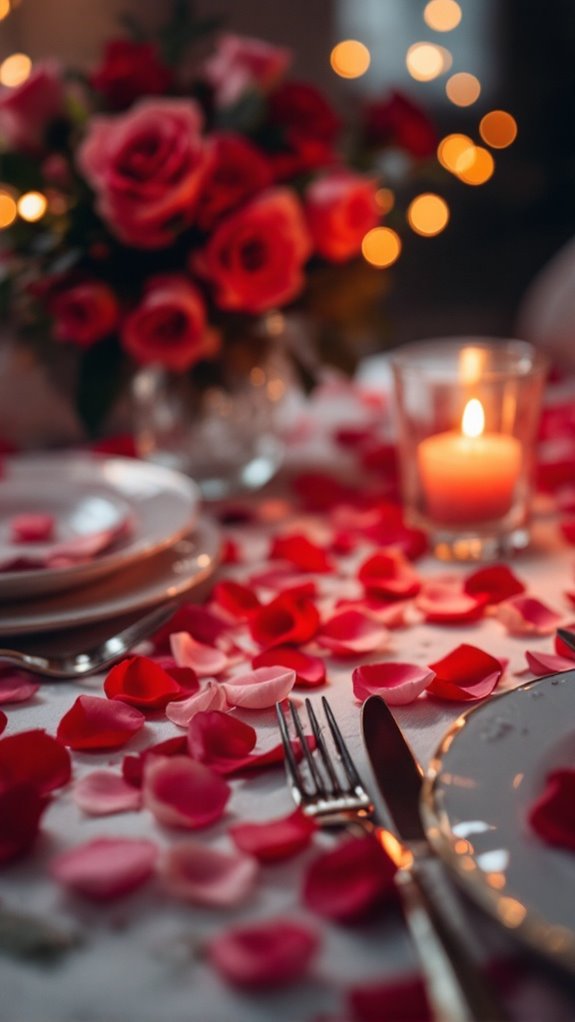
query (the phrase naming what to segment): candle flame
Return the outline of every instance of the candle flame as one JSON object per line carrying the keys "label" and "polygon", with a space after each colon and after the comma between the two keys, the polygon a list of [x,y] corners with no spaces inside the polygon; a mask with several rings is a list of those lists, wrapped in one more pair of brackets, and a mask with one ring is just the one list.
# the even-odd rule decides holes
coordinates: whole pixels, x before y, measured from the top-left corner
{"label": "candle flame", "polygon": [[464,435],[469,438],[474,438],[478,437],[484,432],[485,422],[484,411],[481,402],[477,399],[472,399],[467,402],[462,417],[462,431]]}

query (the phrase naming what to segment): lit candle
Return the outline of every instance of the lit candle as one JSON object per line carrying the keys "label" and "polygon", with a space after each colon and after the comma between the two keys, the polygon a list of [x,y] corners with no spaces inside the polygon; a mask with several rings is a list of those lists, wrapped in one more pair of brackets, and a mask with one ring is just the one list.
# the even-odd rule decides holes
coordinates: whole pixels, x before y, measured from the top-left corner
{"label": "lit candle", "polygon": [[447,524],[469,524],[502,518],[511,509],[516,484],[521,469],[522,453],[521,445],[515,437],[502,433],[484,432],[484,412],[480,401],[473,399],[467,403],[463,414],[461,432],[449,431],[428,437],[418,445],[417,454],[418,467],[427,513],[433,520]]}

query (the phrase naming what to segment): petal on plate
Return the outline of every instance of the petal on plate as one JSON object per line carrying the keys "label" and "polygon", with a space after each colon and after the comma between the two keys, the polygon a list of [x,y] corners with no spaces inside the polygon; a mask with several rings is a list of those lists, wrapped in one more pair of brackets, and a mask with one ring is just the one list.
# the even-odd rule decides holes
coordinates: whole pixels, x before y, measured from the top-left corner
{"label": "petal on plate", "polygon": [[422,979],[416,976],[367,985],[355,986],[349,990],[347,997],[351,1018],[356,1022],[376,1022],[376,1020],[392,1019],[398,1022],[433,1022],[433,1015],[426,995],[425,986]]}
{"label": "petal on plate", "polygon": [[485,595],[487,605],[495,605],[516,595],[523,593],[526,587],[506,564],[494,564],[479,569],[468,575],[464,582],[465,591],[469,594],[475,596]]}
{"label": "petal on plate", "polygon": [[247,586],[228,579],[218,582],[214,588],[212,596],[213,601],[233,617],[241,620],[246,618],[260,606],[260,601],[254,590]]}
{"label": "petal on plate", "polygon": [[435,676],[433,670],[413,664],[390,661],[359,666],[353,671],[352,678],[354,696],[358,701],[363,703],[370,695],[377,694],[389,705],[404,705],[413,701],[425,690]]}
{"label": "petal on plate", "polygon": [[318,573],[327,573],[332,570],[332,565],[325,549],[312,541],[303,534],[293,533],[275,537],[272,541],[269,553],[269,560],[275,560],[286,561],[292,564],[300,571]]}
{"label": "petal on plate", "polygon": [[198,905],[221,908],[231,907],[246,899],[253,889],[258,873],[258,865],[255,859],[243,854],[225,852],[194,840],[188,839],[169,848],[163,861],[162,874],[166,887],[171,894]]}
{"label": "petal on plate", "polygon": [[397,893],[394,881],[396,867],[380,845],[372,836],[346,839],[335,847],[318,855],[306,871],[303,888],[303,900],[308,908],[325,918],[344,923],[356,922],[370,915],[384,903],[395,900]]}
{"label": "petal on plate", "polygon": [[542,794],[530,808],[528,817],[530,825],[541,838],[549,844],[575,851],[575,769],[554,770],[546,779],[545,788]]}
{"label": "petal on plate", "polygon": [[70,755],[62,743],[39,728],[4,737],[0,741],[0,787],[18,784],[31,784],[42,794],[47,794],[53,790],[67,784],[71,777],[71,764]]}
{"label": "petal on plate", "polygon": [[170,640],[171,651],[178,666],[191,668],[200,677],[217,675],[223,672],[228,666],[228,657],[220,649],[197,642],[189,633],[180,632],[171,635]]}
{"label": "petal on plate", "polygon": [[280,667],[261,667],[249,672],[231,678],[220,684],[230,706],[236,706],[248,709],[263,709],[271,707],[285,698],[293,688],[296,678],[296,671]]}
{"label": "petal on plate", "polygon": [[292,644],[297,645],[305,643],[314,637],[319,625],[319,614],[315,605],[311,600],[302,596],[288,593],[282,593],[250,617],[249,626],[252,637],[262,648]]}
{"label": "petal on plate", "polygon": [[428,666],[435,672],[435,677],[429,685],[427,691],[431,694],[443,699],[457,701],[471,701],[484,698],[491,694],[500,679],[504,669],[502,662],[478,648],[467,644],[462,644],[438,661]]}
{"label": "petal on plate", "polygon": [[8,786],[0,790],[0,864],[14,860],[25,854],[33,844],[38,832],[42,814],[49,804],[49,797],[42,794],[34,784],[26,782]]}
{"label": "petal on plate", "polygon": [[40,684],[34,680],[32,675],[28,672],[11,669],[0,674],[0,705],[25,702],[32,698],[38,690]]}
{"label": "petal on plate", "polygon": [[557,673],[575,669],[575,662],[571,659],[557,655],[536,651],[526,651],[525,654],[530,671],[537,676],[544,676],[548,674]]}
{"label": "petal on plate", "polygon": [[57,738],[64,745],[76,750],[93,751],[117,748],[123,745],[142,728],[145,722],[145,716],[141,711],[118,700],[111,700],[89,695],[80,695],[73,705],[61,719],[57,731]]}
{"label": "petal on plate", "polygon": [[102,837],[90,840],[56,856],[50,864],[50,872],[54,879],[69,890],[94,900],[111,900],[129,893],[141,886],[150,878],[154,870],[158,852],[156,845],[151,840],[131,838],[112,838]]}
{"label": "petal on plate", "polygon": [[310,816],[306,816],[299,808],[287,816],[263,822],[241,823],[230,827],[229,832],[234,842],[239,849],[263,863],[272,863],[282,861],[291,857],[308,847],[318,827]]}
{"label": "petal on plate", "polygon": [[150,756],[181,756],[187,754],[187,735],[181,735],[177,736],[149,746],[139,754],[125,755],[122,761],[122,777],[133,787],[140,788],[143,782],[143,778],[146,762]]}
{"label": "petal on plate", "polygon": [[206,765],[183,755],[166,758],[150,757],[144,773],[143,790],[144,805],[150,809],[159,822],[169,826],[191,829],[207,827],[222,817],[232,790],[226,781]]}
{"label": "petal on plate", "polygon": [[318,644],[324,648],[328,649],[337,656],[344,657],[368,653],[385,648],[389,642],[389,634],[386,628],[373,618],[371,614],[352,609],[337,612],[322,625],[317,637]]}
{"label": "petal on plate", "polygon": [[523,635],[528,634],[547,635],[552,634],[563,621],[565,616],[555,611],[538,599],[533,597],[519,595],[499,604],[496,613],[497,618],[506,628],[510,635]]}
{"label": "petal on plate", "polygon": [[213,760],[235,760],[249,755],[255,746],[257,738],[255,728],[229,713],[215,710],[199,712],[191,720],[188,731],[188,751],[192,757],[210,765]]}
{"label": "petal on plate", "polygon": [[169,702],[185,696],[189,693],[166,671],[155,660],[142,656],[131,656],[112,667],[104,682],[104,691],[109,699],[116,699],[145,711],[162,710]]}
{"label": "petal on plate", "polygon": [[11,517],[9,524],[12,543],[30,543],[45,542],[53,539],[56,524],[53,515],[46,513],[20,513]]}
{"label": "petal on plate", "polygon": [[194,715],[200,712],[211,710],[223,710],[228,706],[225,692],[222,684],[209,680],[200,690],[185,700],[169,703],[165,710],[167,718],[177,725],[187,728]]}
{"label": "petal on plate", "polygon": [[283,986],[301,980],[309,970],[312,961],[319,948],[319,939],[315,931],[305,925],[286,919],[279,918],[259,923],[232,928],[221,933],[211,940],[207,948],[209,960],[223,978],[235,986],[253,988],[270,988]]}
{"label": "petal on plate", "polygon": [[326,682],[326,671],[325,662],[321,659],[296,648],[287,646],[285,647],[273,647],[258,654],[252,659],[252,667],[257,668],[268,666],[279,666],[296,671],[296,686],[308,688],[318,687]]}
{"label": "petal on plate", "polygon": [[358,571],[358,577],[368,595],[391,600],[408,598],[413,596],[419,591],[421,583],[417,574],[408,560],[401,553],[394,551],[389,551],[373,555],[363,562]]}
{"label": "petal on plate", "polygon": [[73,798],[77,806],[88,815],[105,815],[140,810],[142,801],[141,794],[138,788],[127,782],[123,776],[104,770],[99,770],[86,775],[75,783],[72,793]]}
{"label": "petal on plate", "polygon": [[479,619],[483,615],[487,600],[484,594],[475,596],[465,592],[462,582],[458,577],[425,581],[415,600],[415,605],[428,621],[436,623],[454,624],[467,622]]}

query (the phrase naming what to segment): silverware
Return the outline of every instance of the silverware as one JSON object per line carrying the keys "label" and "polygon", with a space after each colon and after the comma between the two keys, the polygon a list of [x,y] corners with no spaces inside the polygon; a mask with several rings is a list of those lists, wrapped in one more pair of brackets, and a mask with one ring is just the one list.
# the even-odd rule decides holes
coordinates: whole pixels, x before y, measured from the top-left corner
{"label": "silverware", "polygon": [[128,653],[138,642],[151,635],[174,615],[175,605],[173,601],[167,604],[162,604],[118,633],[106,639],[95,646],[77,654],[54,654],[38,655],[10,649],[0,648],[0,663],[8,664],[44,676],[61,679],[70,678],[78,678],[93,674],[116,662]]}
{"label": "silverware", "polygon": [[387,705],[379,696],[372,696],[364,704],[362,714],[363,736],[373,772],[385,805],[387,833],[391,840],[382,842],[397,865],[396,881],[401,898],[406,921],[419,956],[429,998],[437,1018],[444,1022],[471,1022],[475,1020],[495,1022],[509,1018],[506,1011],[496,999],[447,915],[438,905],[437,888],[434,872],[437,862],[422,825],[419,810],[422,774],[413,754]]}

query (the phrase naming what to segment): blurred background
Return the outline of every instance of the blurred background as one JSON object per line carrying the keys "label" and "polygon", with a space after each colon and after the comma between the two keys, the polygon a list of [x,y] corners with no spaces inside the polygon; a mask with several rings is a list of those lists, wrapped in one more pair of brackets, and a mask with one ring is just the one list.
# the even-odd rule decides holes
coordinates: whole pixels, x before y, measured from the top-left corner
{"label": "blurred background", "polygon": [[[437,164],[425,185],[446,200],[445,214],[422,235],[415,219],[397,219],[392,208],[387,217],[402,241],[401,253],[392,266],[380,271],[386,278],[386,325],[375,345],[383,347],[426,336],[473,332],[504,336],[516,332],[517,312],[528,287],[540,269],[575,233],[575,3],[571,0],[432,0],[291,0],[282,4],[261,0],[198,0],[194,7],[199,15],[220,15],[229,31],[256,35],[294,50],[294,73],[319,85],[343,111],[358,96],[375,98],[396,87],[425,108],[436,122],[439,138],[463,134],[488,154],[467,168],[465,155],[445,170]],[[117,31],[119,16],[131,12],[152,28],[163,20],[163,0],[0,0],[0,60],[20,52],[36,58],[52,55],[83,69],[94,63],[104,40]],[[361,42],[366,49],[355,54],[333,48],[348,38]],[[492,111],[503,111],[509,117],[481,120]]]}

